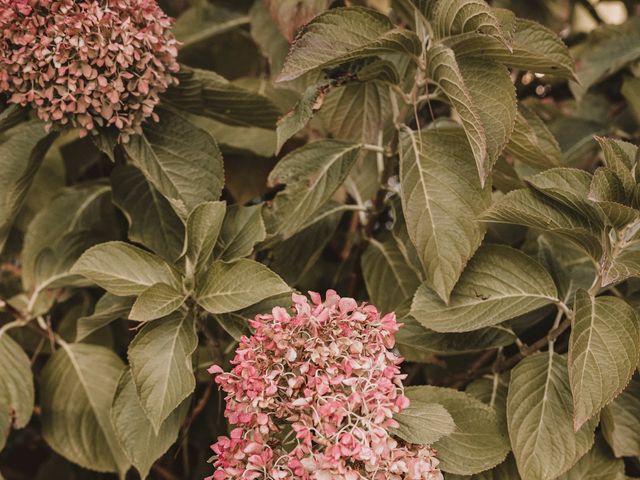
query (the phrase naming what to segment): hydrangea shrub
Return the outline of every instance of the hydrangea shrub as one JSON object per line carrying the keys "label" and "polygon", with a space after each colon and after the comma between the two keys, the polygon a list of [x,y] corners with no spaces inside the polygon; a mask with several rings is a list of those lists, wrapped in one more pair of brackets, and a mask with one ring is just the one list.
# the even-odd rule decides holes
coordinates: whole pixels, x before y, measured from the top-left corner
{"label": "hydrangea shrub", "polygon": [[640,295],[640,152],[640,12],[634,2],[539,0],[373,0],[296,2],[283,0],[0,0],[0,480],[40,479],[283,480],[543,480],[640,478]]}

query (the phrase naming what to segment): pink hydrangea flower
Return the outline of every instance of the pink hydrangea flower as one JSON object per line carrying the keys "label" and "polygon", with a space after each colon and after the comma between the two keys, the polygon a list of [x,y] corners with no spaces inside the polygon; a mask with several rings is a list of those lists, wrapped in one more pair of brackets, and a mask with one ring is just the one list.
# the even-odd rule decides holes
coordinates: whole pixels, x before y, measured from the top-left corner
{"label": "pink hydrangea flower", "polygon": [[140,133],[142,121],[150,117],[157,121],[157,115],[152,112],[159,101],[158,95],[176,81],[171,74],[180,68],[176,60],[178,43],[171,32],[172,20],[163,13],[154,0],[0,0],[0,92],[9,93],[9,103],[33,106],[38,116],[50,126],[56,124],[80,128],[82,133],[95,132],[98,127],[113,126],[120,130],[122,139],[126,141],[130,134]]}
{"label": "pink hydrangea flower", "polygon": [[229,437],[220,437],[212,447],[215,472],[208,480],[255,479],[351,480],[442,480],[435,453],[429,446],[408,444],[393,436],[389,429],[398,425],[393,416],[409,406],[409,400],[405,397],[399,365],[403,360],[391,351],[399,326],[393,313],[382,316],[373,305],[361,304],[350,298],[342,298],[329,289],[323,302],[318,293],[310,293],[311,303],[305,296],[293,294],[293,310],[277,307],[269,314],[259,315],[250,322],[255,332],[251,337],[242,338],[232,362],[233,368],[228,374],[215,365],[208,369],[222,389],[227,393],[225,415],[234,428]]}

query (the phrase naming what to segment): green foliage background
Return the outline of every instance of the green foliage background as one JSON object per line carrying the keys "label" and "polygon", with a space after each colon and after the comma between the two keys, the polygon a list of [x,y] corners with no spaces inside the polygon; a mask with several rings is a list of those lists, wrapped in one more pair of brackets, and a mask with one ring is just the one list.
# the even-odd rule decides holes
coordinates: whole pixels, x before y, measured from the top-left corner
{"label": "green foliage background", "polygon": [[177,19],[174,30],[181,43],[179,84],[162,96],[158,123],[150,123],[127,144],[118,144],[114,131],[83,139],[74,131],[46,133],[31,112],[0,102],[0,480],[109,478],[198,479],[211,474],[209,444],[226,431],[221,398],[205,369],[213,363],[227,366],[239,338],[249,331],[246,319],[289,301],[291,290],[333,290],[396,313],[405,325],[397,336],[414,410],[401,418],[397,435],[413,442],[435,443],[446,479],[540,480],[563,479],[620,480],[640,475],[640,322],[640,151],[640,21],[635,1],[512,0],[210,1],[167,0],[159,3]]}

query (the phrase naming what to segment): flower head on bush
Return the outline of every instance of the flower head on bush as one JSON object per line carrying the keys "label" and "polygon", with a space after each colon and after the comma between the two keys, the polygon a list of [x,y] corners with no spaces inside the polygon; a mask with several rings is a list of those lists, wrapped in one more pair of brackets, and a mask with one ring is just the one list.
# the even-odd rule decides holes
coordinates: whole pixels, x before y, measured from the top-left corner
{"label": "flower head on bush", "polygon": [[172,73],[178,70],[177,55],[177,43],[170,29],[172,20],[163,13],[154,0],[0,0],[0,92],[9,93],[9,102],[23,106],[32,105],[40,118],[50,126],[54,123],[78,127],[85,134],[104,126],[116,126],[125,141],[128,135],[141,132],[141,124],[147,117],[158,118],[152,111],[159,100],[158,95],[175,82]]}
{"label": "flower head on bush", "polygon": [[442,478],[433,450],[429,446],[407,444],[392,436],[389,429],[398,425],[392,416],[408,407],[409,401],[404,395],[399,365],[403,360],[391,351],[399,327],[394,314],[381,315],[373,305],[358,305],[352,298],[341,298],[331,289],[323,302],[318,293],[311,293],[311,302],[303,295],[293,294],[293,311],[276,306],[270,314],[259,315],[249,323],[256,331],[250,338],[243,337],[236,352],[231,372],[224,373],[218,365],[208,370],[216,376],[215,380],[227,394],[225,415],[235,427],[229,437],[222,437],[213,445],[215,474],[209,478],[215,480],[237,479],[370,480],[436,480]]}

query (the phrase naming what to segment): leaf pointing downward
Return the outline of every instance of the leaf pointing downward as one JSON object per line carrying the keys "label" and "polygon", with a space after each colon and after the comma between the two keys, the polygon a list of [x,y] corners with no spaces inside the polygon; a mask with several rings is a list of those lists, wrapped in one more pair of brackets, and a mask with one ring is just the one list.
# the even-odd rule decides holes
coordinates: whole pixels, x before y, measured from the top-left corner
{"label": "leaf pointing downward", "polygon": [[400,146],[401,153],[400,172],[402,189],[401,196],[409,235],[416,248],[427,275],[427,285],[435,291],[443,301],[448,302],[450,294],[465,266],[481,243],[486,228],[477,219],[491,203],[490,188],[481,189],[471,150],[468,146],[462,129],[450,129],[426,130],[421,135],[408,130],[402,132]]}
{"label": "leaf pointing downward", "polygon": [[148,323],[136,336],[129,346],[128,356],[133,378],[142,408],[150,421],[157,434],[163,422],[182,401],[194,391],[195,383],[191,357],[198,343],[193,316],[181,312],[176,312],[163,319]]}
{"label": "leaf pointing downward", "polygon": [[515,89],[510,79],[508,70],[503,66],[491,61],[481,61],[470,58],[456,59],[453,50],[442,45],[437,45],[429,50],[428,67],[430,77],[438,84],[460,117],[475,158],[480,179],[483,186],[500,154],[506,145],[515,125],[516,109]]}
{"label": "leaf pointing downward", "polygon": [[333,66],[352,60],[389,52],[400,52],[416,56],[421,50],[420,40],[413,32],[395,28],[386,16],[370,9],[359,7],[351,8],[336,8],[319,15],[301,29],[293,44],[278,81],[292,80],[316,68]]}
{"label": "leaf pointing downward", "polygon": [[576,293],[575,311],[569,351],[570,382],[574,401],[574,428],[578,429],[590,418],[597,414],[603,406],[607,404],[625,388],[632,376],[638,363],[640,352],[640,328],[634,309],[623,300],[616,297],[604,297],[592,298],[584,289]]}
{"label": "leaf pointing downward", "polygon": [[573,429],[571,395],[567,370],[567,361],[564,356],[551,352],[541,352],[525,358],[512,370],[507,400],[507,418],[510,440],[522,480],[551,480],[570,469],[592,446],[594,441],[594,430],[597,424],[597,419],[590,420],[575,434]]}

